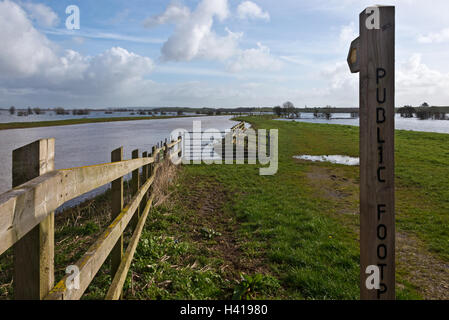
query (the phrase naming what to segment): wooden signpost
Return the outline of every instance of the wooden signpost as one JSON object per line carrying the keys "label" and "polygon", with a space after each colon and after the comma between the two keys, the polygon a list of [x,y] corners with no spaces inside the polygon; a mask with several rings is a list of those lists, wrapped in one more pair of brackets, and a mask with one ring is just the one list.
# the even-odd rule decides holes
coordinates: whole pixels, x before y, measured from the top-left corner
{"label": "wooden signpost", "polygon": [[348,62],[351,72],[359,72],[360,98],[360,234],[360,299],[371,299],[376,300],[395,299],[395,235],[394,158],[395,74],[395,6],[374,6],[366,9],[360,15],[360,36],[352,42],[348,56]]}

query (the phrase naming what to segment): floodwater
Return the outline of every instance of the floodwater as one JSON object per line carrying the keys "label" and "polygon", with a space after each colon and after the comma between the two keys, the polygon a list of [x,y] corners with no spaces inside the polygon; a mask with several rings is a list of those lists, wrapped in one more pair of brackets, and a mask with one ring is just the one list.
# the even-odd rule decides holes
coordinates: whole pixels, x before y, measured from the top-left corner
{"label": "floodwater", "polygon": [[125,159],[130,159],[132,150],[139,149],[140,153],[144,151],[151,151],[152,146],[166,138],[170,138],[170,134],[176,129],[193,130],[193,121],[201,121],[201,130],[212,129],[223,131],[232,127],[236,122],[229,119],[233,116],[218,116],[212,117],[179,118],[112,122],[49,127],[5,130],[0,130],[0,194],[10,189],[12,181],[11,173],[12,151],[17,148],[43,138],[55,138],[55,165],[56,169],[76,167],[110,162],[111,151],[123,145]]}
{"label": "floodwater", "polygon": [[323,155],[319,156],[305,155],[301,155],[299,156],[295,156],[292,158],[316,162],[330,162],[330,163],[346,165],[351,166],[355,166],[359,165],[359,158],[357,157],[352,157],[340,155]]}
{"label": "floodwater", "polygon": [[[420,120],[416,118],[403,118],[399,116],[401,115],[396,115],[395,120],[395,126],[396,130],[405,130],[416,131],[429,132],[444,133],[449,134],[449,120]],[[350,114],[332,114],[332,118],[330,120],[322,119],[315,119],[312,113],[302,113],[301,118],[293,119],[276,119],[283,121],[292,121],[313,123],[332,124],[359,126],[359,118],[350,118]]]}
{"label": "floodwater", "polygon": [[[137,117],[162,116],[162,113],[155,113],[151,115],[146,114],[141,116],[138,112],[125,111],[119,112],[107,113],[104,111],[98,111],[92,110],[89,114],[85,115],[74,115],[70,112],[71,113],[65,115],[57,114],[53,111],[47,111],[43,114],[38,115],[33,113],[33,114],[25,116],[19,116],[17,111],[25,111],[23,110],[16,110],[15,114],[11,114],[6,110],[0,110],[0,123],[21,122],[46,121],[66,120],[75,119],[107,118],[126,117]],[[175,112],[168,112],[163,116],[175,116],[178,114]],[[194,115],[196,114],[190,113],[186,113],[183,115]]]}

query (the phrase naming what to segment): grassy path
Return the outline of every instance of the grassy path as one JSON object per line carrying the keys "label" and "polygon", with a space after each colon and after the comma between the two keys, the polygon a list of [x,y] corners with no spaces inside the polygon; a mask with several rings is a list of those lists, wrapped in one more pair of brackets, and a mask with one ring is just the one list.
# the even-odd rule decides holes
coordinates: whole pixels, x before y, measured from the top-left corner
{"label": "grassy path", "polygon": [[[279,172],[274,176],[258,176],[258,166],[246,165],[198,165],[184,166],[169,201],[171,206],[161,207],[149,224],[148,247],[144,244],[139,248],[139,266],[136,270],[138,277],[152,282],[139,291],[139,297],[184,298],[230,298],[232,291],[244,286],[253,285],[253,298],[332,299],[358,299],[359,252],[358,239],[358,168],[324,163],[316,163],[294,160],[291,156],[301,154],[338,154],[358,156],[358,128],[348,126],[326,125],[272,121],[267,118],[254,117],[245,119],[258,128],[279,128]],[[400,299],[447,298],[449,250],[448,218],[449,206],[449,135],[398,131],[396,138],[397,165],[397,215],[398,243],[397,294]],[[160,248],[155,234],[175,240],[164,243],[186,246],[186,252],[161,255],[152,256],[151,251]],[[241,272],[250,275],[249,279],[241,282],[237,275]],[[166,262],[165,268],[160,269],[158,260]],[[153,269],[147,271],[142,267],[151,263]],[[203,237],[205,226],[212,235]],[[185,271],[193,265],[195,271]],[[169,265],[177,266],[176,272]]]}
{"label": "grassy path", "polygon": [[[259,176],[259,165],[186,165],[160,174],[162,189],[152,190],[158,194],[156,205],[148,219],[125,285],[123,297],[127,299],[229,299],[234,298],[261,299],[359,299],[358,192],[358,168],[326,163],[315,163],[292,159],[293,155],[306,154],[319,155],[328,154],[358,156],[358,127],[273,121],[266,117],[246,117],[255,128],[279,128],[279,170],[275,176]],[[397,295],[399,299],[449,299],[449,135],[442,134],[396,131]],[[108,224],[109,211],[100,197],[94,203],[86,204],[67,212],[57,220],[57,277],[61,277],[65,267],[77,259],[83,250],[74,248],[80,246],[86,248]],[[111,281],[107,263],[87,291],[86,299],[102,299]],[[11,297],[10,276],[0,271],[0,298]],[[0,261],[0,270],[11,270],[11,255]]]}

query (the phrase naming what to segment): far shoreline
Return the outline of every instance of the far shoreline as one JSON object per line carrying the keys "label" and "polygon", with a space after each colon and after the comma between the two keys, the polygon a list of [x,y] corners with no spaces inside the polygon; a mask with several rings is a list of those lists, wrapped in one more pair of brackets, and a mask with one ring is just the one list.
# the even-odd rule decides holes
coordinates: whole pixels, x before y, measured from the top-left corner
{"label": "far shoreline", "polygon": [[180,116],[155,116],[142,117],[144,116],[136,117],[124,117],[102,118],[86,118],[76,119],[58,120],[40,121],[26,122],[22,122],[0,123],[0,130],[21,129],[33,128],[40,127],[44,127],[61,126],[82,124],[93,123],[101,123],[110,122],[125,121],[148,120],[156,120],[176,118],[191,118],[207,116],[208,115],[182,115]]}

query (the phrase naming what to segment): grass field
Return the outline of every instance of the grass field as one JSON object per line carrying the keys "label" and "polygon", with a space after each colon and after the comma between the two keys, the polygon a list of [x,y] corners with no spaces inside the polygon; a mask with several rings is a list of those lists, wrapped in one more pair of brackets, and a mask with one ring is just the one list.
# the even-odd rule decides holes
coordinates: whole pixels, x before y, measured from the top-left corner
{"label": "grass field", "polygon": [[125,121],[148,120],[153,120],[174,118],[187,117],[197,117],[195,116],[159,116],[155,117],[149,116],[140,116],[138,117],[121,117],[99,118],[88,118],[78,119],[58,120],[46,121],[24,122],[0,123],[0,130],[15,129],[23,129],[28,128],[41,127],[60,126],[81,124],[90,123],[101,123],[108,122]]}
{"label": "grass field", "polygon": [[[229,298],[243,288],[251,287],[251,298],[326,299],[357,299],[359,295],[358,283],[359,269],[358,226],[358,168],[324,163],[316,163],[294,160],[291,156],[301,154],[338,154],[358,156],[358,127],[272,121],[268,118],[244,118],[258,128],[279,128],[279,172],[274,176],[258,176],[258,165],[192,165],[183,167],[169,201],[156,210],[147,225],[146,238],[139,247],[134,267],[133,285],[140,289],[128,298],[186,298],[190,299],[215,298]],[[397,231],[397,295],[399,299],[448,298],[449,226],[449,135],[399,131],[396,135]],[[242,280],[239,273],[245,273],[248,277]]]}
{"label": "grass field", "polygon": [[[279,128],[279,170],[275,176],[259,176],[259,165],[186,165],[173,171],[164,179],[172,183],[158,199],[148,219],[125,285],[123,299],[359,299],[358,192],[358,168],[326,163],[315,163],[292,159],[293,155],[306,154],[318,155],[333,154],[358,156],[358,127],[274,121],[267,117],[244,117],[256,128]],[[397,295],[398,299],[449,299],[449,135],[432,133],[396,131],[396,159]],[[86,248],[107,225],[108,213],[104,196],[87,205],[83,204],[57,219],[57,253],[58,277],[62,276],[64,267],[74,261],[82,252],[75,245]],[[103,299],[111,280],[107,263],[89,288],[85,299]],[[11,258],[0,260],[0,271],[8,269],[11,265]],[[0,295],[11,297],[10,289],[0,287]]]}

